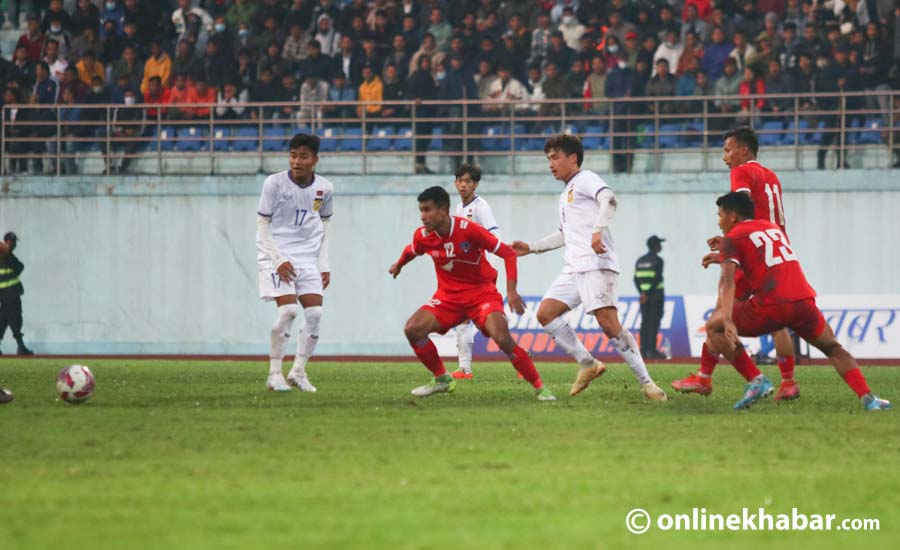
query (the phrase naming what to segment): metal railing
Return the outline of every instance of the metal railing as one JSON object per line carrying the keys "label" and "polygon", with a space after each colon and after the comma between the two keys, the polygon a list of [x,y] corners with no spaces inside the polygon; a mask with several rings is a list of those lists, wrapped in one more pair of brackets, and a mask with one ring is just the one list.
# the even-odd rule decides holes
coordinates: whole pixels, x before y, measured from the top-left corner
{"label": "metal railing", "polygon": [[[256,159],[255,168],[261,171],[265,158],[283,156],[289,139],[296,132],[314,132],[322,138],[321,152],[330,156],[399,158],[398,172],[422,163],[425,157],[448,157],[453,160],[498,158],[503,159],[543,155],[543,143],[549,135],[562,132],[580,135],[587,154],[610,154],[614,171],[629,171],[636,154],[653,158],[688,150],[702,152],[700,164],[692,170],[707,170],[710,156],[718,154],[724,131],[742,123],[757,130],[763,151],[775,148],[794,153],[794,168],[802,169],[801,156],[809,151],[832,151],[838,170],[847,167],[847,159],[855,150],[879,151],[879,165],[889,167],[900,150],[900,91],[879,91],[829,94],[776,94],[737,96],[707,96],[495,101],[426,101],[246,103],[242,118],[218,117],[215,104],[139,104],[7,105],[2,108],[0,176],[18,172],[40,163],[39,171],[59,175],[80,171],[78,160],[101,160],[104,173],[111,173],[118,160],[144,159],[139,171],[161,174],[180,172],[176,159],[208,160],[208,173],[216,173],[218,160],[233,158]],[[518,164],[510,160],[507,168],[514,173]],[[364,161],[361,170],[365,174],[369,163]]]}

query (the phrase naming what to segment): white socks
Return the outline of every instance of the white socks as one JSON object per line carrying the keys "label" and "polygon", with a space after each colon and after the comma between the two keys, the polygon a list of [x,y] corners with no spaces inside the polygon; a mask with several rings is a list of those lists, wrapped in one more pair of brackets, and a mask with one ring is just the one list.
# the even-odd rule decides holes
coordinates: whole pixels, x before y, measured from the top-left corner
{"label": "white socks", "polygon": [[615,347],[619,353],[627,363],[631,369],[641,385],[653,382],[651,378],[637,348],[637,344],[632,334],[627,329],[622,328],[618,336],[609,340]]}
{"label": "white socks", "polygon": [[282,369],[282,362],[285,352],[285,348],[290,336],[291,327],[299,311],[299,307],[296,303],[287,305],[279,306],[277,310],[278,314],[271,330],[270,347],[270,360],[269,375],[278,374],[283,374]]}
{"label": "white socks", "polygon": [[314,350],[319,337],[319,327],[323,310],[322,306],[311,306],[303,309],[305,323],[298,337],[297,351],[295,357],[291,373],[296,373],[305,374],[305,368],[308,361]]}
{"label": "white socks", "polygon": [[478,329],[470,321],[456,326],[457,338],[458,358],[459,368],[466,372],[471,372],[472,368],[472,356],[475,336]]}
{"label": "white socks", "polygon": [[544,327],[545,331],[553,338],[556,343],[579,363],[583,367],[587,368],[593,366],[594,359],[578,339],[573,327],[569,325],[561,316],[554,319]]}

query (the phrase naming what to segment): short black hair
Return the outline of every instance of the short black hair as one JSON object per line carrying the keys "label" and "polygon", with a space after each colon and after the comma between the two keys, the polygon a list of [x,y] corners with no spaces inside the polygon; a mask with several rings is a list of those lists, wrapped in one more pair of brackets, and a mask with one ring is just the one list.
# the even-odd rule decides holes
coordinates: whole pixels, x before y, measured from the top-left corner
{"label": "short black hair", "polygon": [[467,174],[471,177],[473,181],[477,183],[481,181],[482,171],[481,167],[475,163],[470,163],[463,163],[458,166],[455,171],[455,177],[458,179]]}
{"label": "short black hair", "polygon": [[725,134],[723,141],[732,138],[741,145],[747,146],[755,158],[758,153],[759,146],[757,137],[754,131],[749,126],[740,126],[742,127],[734,128]]}
{"label": "short black hair", "polygon": [[312,151],[314,155],[318,155],[320,140],[317,135],[299,133],[292,137],[289,143],[289,150],[294,150],[302,147],[306,147]]}
{"label": "short black hair", "polygon": [[570,134],[560,134],[552,137],[547,140],[544,147],[544,153],[547,154],[553,150],[560,150],[567,156],[575,154],[577,157],[577,164],[579,167],[583,164],[584,150],[581,140],[577,136]]}
{"label": "short black hair", "polygon": [[446,190],[439,186],[433,186],[425,190],[418,195],[417,199],[419,203],[430,201],[434,203],[437,208],[449,211],[450,205],[450,196]]}
{"label": "short black hair", "polygon": [[744,220],[754,219],[754,215],[755,209],[753,201],[748,193],[738,191],[728,193],[719,197],[716,202],[716,205],[726,212],[731,212],[735,213]]}

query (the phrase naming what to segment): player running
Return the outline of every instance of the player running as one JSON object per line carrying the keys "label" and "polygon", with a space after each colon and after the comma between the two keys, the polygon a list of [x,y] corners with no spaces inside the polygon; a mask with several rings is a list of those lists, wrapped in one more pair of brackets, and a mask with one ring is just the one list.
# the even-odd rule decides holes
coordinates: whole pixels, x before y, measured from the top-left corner
{"label": "player running", "polygon": [[507,354],[516,370],[532,385],[540,401],[555,401],[555,397],[543,384],[531,359],[525,351],[516,345],[509,332],[501,295],[496,288],[497,271],[486,262],[486,250],[504,259],[507,278],[507,297],[511,309],[522,315],[526,307],[517,292],[516,253],[483,227],[464,218],[449,216],[450,196],[442,187],[430,187],[418,196],[420,216],[423,226],[416,230],[411,244],[406,247],[397,262],[388,271],[395,279],[406,264],[418,256],[427,254],[434,262],[439,288],[432,298],[407,320],[404,329],[407,338],[417,357],[434,376],[429,383],[411,390],[413,395],[423,397],[437,393],[454,391],[457,381],[447,372],[435,346],[428,336],[432,332],[443,334],[466,319],[470,319]]}
{"label": "player running", "polygon": [[[838,342],[815,302],[816,293],[808,283],[795,254],[781,228],[767,220],[755,219],[753,200],[744,192],[731,192],[717,199],[719,225],[724,235],[717,254],[704,257],[704,268],[713,263],[721,263],[717,308],[706,322],[707,344],[711,351],[721,353],[731,360],[739,372],[748,382],[743,396],[734,406],[735,410],[747,408],[772,391],[772,384],[758,369],[740,343],[739,336],[753,337],[789,328],[824,354],[849,386],[859,396],[866,411],[891,409],[891,403],[872,394],[855,360]],[[744,301],[735,301],[735,274],[738,268],[742,269],[752,296]]]}
{"label": "player running", "polygon": [[[316,388],[310,383],[306,370],[306,365],[316,346],[322,314],[323,293],[331,281],[328,260],[327,229],[332,213],[333,183],[314,172],[318,160],[319,138],[313,135],[297,134],[289,142],[289,170],[270,175],[264,182],[258,208],[257,238],[260,298],[266,301],[276,301],[277,316],[271,330],[269,373],[266,386],[273,391],[290,391],[290,384],[306,392],[315,392]],[[286,381],[281,367],[293,323],[299,312],[298,299],[306,322],[300,332],[293,366]]]}
{"label": "player running", "polygon": [[581,168],[584,153],[581,141],[573,135],[557,135],[546,141],[544,150],[553,176],[565,185],[559,200],[560,228],[541,240],[529,243],[515,241],[511,245],[519,256],[566,247],[564,268],[543,297],[537,312],[538,321],[557,343],[579,363],[580,367],[569,394],[574,396],[584,390],[591,382],[605,372],[605,366],[591,355],[578,339],[574,330],[562,316],[582,303],[586,312],[594,315],[603,331],[638,379],[642,393],[650,400],[665,401],[667,396],[651,379],[632,334],[620,324],[618,316],[617,280],[619,273],[618,259],[609,225],[617,208],[616,198],[609,186],[597,174]]}
{"label": "player running", "polygon": [[[754,202],[754,219],[767,220],[777,225],[786,237],[784,209],[782,199],[782,189],[779,179],[773,171],[761,165],[756,159],[758,151],[758,139],[751,128],[739,127],[725,134],[723,161],[730,167],[731,191],[747,193]],[[795,400],[801,395],[794,379],[795,360],[792,340],[787,328],[773,333],[778,365],[783,380],[774,400]],[[718,356],[710,352],[705,343],[701,353],[701,363],[698,372],[683,379],[672,382],[672,387],[680,392],[707,395],[712,394],[712,375],[718,361]],[[743,300],[749,299],[749,292],[742,272],[739,268],[736,273],[736,299]],[[708,242],[715,253],[721,237],[714,237]]]}
{"label": "player running", "polygon": [[[498,231],[499,228],[488,202],[476,193],[482,174],[481,168],[477,164],[463,163],[455,170],[455,185],[462,201],[456,206],[456,216],[465,218],[479,224],[500,239]],[[471,321],[456,326],[459,369],[450,374],[457,379],[472,379],[472,355],[477,329]],[[495,270],[498,266],[494,256],[485,256]]]}

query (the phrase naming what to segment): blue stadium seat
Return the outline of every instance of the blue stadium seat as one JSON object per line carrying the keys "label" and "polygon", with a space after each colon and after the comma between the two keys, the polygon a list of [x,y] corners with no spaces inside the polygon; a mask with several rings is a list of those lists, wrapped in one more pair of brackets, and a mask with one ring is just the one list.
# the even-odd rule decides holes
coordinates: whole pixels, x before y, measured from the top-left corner
{"label": "blue stadium seat", "polygon": [[439,151],[443,150],[443,139],[442,137],[444,133],[443,128],[439,126],[434,126],[432,130],[432,139],[428,147],[428,150],[433,151]]}
{"label": "blue stadium seat", "polygon": [[320,151],[329,152],[337,151],[340,144],[340,139],[336,137],[341,133],[340,127],[321,127],[317,130],[317,134],[320,138]]}
{"label": "blue stadium seat", "polygon": [[784,129],[784,125],[782,121],[774,120],[768,120],[763,123],[761,130],[759,133],[759,145],[764,146],[777,146],[782,142],[783,138],[782,130]]}
{"label": "blue stadium seat", "polygon": [[486,151],[500,151],[509,149],[509,139],[507,138],[496,137],[506,132],[505,126],[488,126],[483,129],[484,137],[481,138],[481,146]]}
{"label": "blue stadium seat", "polygon": [[605,135],[607,131],[605,126],[595,125],[588,125],[585,129],[584,135],[582,141],[583,145],[586,150],[591,150],[608,149],[608,137]]}
{"label": "blue stadium seat", "polygon": [[228,139],[232,134],[232,128],[225,126],[227,127],[215,127],[213,131],[213,136],[214,140],[213,143],[214,151],[219,152],[228,151],[230,147],[230,142]]}
{"label": "blue stadium seat", "polygon": [[369,139],[367,145],[367,151],[377,152],[390,150],[392,138],[394,134],[394,131],[392,127],[377,126],[372,130],[372,135]]}
{"label": "blue stadium seat", "polygon": [[259,131],[257,126],[253,125],[242,125],[233,129],[232,133],[232,137],[236,138],[240,138],[233,141],[232,146],[233,151],[256,151],[258,148]]}
{"label": "blue stadium seat", "polygon": [[263,138],[262,147],[263,151],[272,152],[283,152],[287,146],[287,142],[285,129],[279,126],[263,127]]}
{"label": "blue stadium seat", "polygon": [[177,129],[176,136],[175,150],[181,152],[198,152],[204,149],[204,137],[202,129],[194,126],[182,126]]}
{"label": "blue stadium seat", "polygon": [[879,118],[871,118],[866,121],[862,131],[860,133],[858,143],[862,145],[873,144],[882,144],[882,138],[881,133],[885,125],[883,121]]}
{"label": "blue stadium seat", "polygon": [[344,127],[344,136],[340,145],[340,151],[346,151],[357,152],[362,151],[362,129],[358,127]]}
{"label": "blue stadium seat", "polygon": [[661,124],[659,128],[659,148],[678,148],[682,147],[680,132],[682,132],[682,128],[680,124],[665,123],[667,124]]}
{"label": "blue stadium seat", "polygon": [[703,147],[703,139],[705,127],[702,119],[698,119],[686,124],[684,128],[686,133],[682,138],[683,146],[692,147]]}
{"label": "blue stadium seat", "polygon": [[397,128],[393,145],[393,149],[396,151],[412,151],[412,128],[408,127]]}
{"label": "blue stadium seat", "polygon": [[155,126],[151,131],[151,135],[159,140],[161,151],[171,151],[174,149],[176,141],[175,139],[176,135],[175,129],[170,126],[162,126],[159,131],[159,135],[157,137]]}

